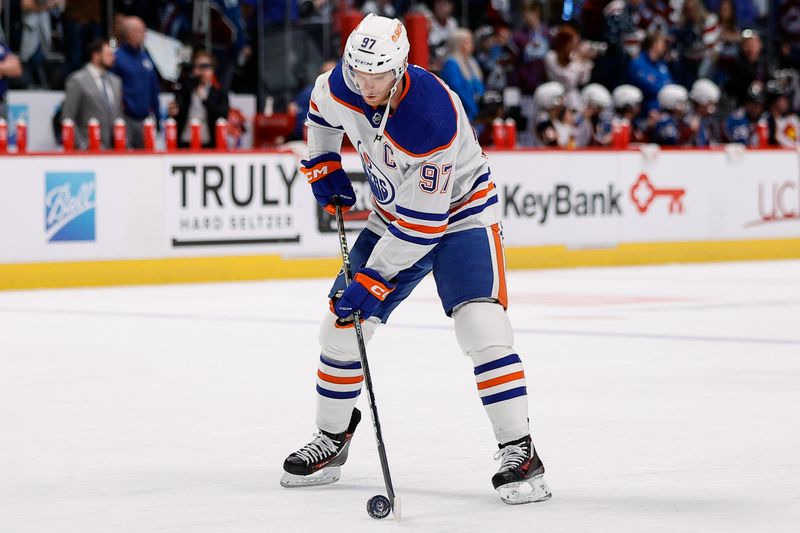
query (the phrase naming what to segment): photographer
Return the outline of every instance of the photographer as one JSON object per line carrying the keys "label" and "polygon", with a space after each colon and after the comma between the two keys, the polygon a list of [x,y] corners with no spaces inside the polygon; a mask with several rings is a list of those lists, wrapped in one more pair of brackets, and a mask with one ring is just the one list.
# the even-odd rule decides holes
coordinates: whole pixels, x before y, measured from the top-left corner
{"label": "photographer", "polygon": [[229,101],[227,92],[220,88],[214,73],[214,59],[209,52],[199,50],[194,53],[191,64],[191,74],[182,76],[175,88],[175,100],[169,104],[168,110],[169,116],[175,118],[177,123],[178,139],[178,145],[182,147],[188,147],[191,139],[191,119],[199,119],[201,126],[201,142],[203,147],[216,147],[216,140],[214,134],[214,126],[218,118],[227,118],[229,110]]}

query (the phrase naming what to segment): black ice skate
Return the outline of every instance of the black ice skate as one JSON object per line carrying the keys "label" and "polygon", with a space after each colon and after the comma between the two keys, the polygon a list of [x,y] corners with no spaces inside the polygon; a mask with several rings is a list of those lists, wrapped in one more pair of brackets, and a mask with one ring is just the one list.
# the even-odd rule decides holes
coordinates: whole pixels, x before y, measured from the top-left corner
{"label": "black ice skate", "polygon": [[498,471],[492,478],[492,482],[502,501],[508,504],[519,504],[546,500],[551,497],[551,493],[543,478],[545,469],[532,443],[530,435],[517,440],[500,445],[500,449],[494,456],[495,460],[502,460]]}
{"label": "black ice skate", "polygon": [[313,486],[322,485],[333,483],[339,480],[341,467],[346,461],[350,442],[354,432],[361,418],[360,410],[354,408],[348,428],[343,433],[333,434],[320,430],[314,437],[312,441],[288,456],[284,463],[284,474],[280,482],[283,487]]}

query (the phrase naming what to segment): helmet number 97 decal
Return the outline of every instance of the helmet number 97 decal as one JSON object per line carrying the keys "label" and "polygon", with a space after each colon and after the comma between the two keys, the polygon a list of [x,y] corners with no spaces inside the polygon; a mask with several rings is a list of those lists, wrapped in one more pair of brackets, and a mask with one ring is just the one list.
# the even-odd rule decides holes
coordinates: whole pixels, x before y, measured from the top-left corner
{"label": "helmet number 97 decal", "polygon": [[360,48],[365,49],[372,49],[376,42],[376,39],[371,38],[367,37],[364,37],[360,46]]}

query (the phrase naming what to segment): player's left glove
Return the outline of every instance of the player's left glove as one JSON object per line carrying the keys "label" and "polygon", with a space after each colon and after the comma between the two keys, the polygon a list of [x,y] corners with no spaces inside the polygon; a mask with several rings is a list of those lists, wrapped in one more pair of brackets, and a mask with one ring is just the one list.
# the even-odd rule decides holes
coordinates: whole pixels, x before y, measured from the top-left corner
{"label": "player's left glove", "polygon": [[355,203],[355,193],[350,180],[346,173],[342,168],[340,155],[335,153],[324,153],[310,160],[301,160],[301,170],[306,177],[308,182],[317,201],[329,214],[335,214],[335,204],[341,205],[343,213],[350,209]]}
{"label": "player's left glove", "polygon": [[361,319],[365,319],[373,315],[385,297],[395,289],[395,285],[387,281],[375,270],[368,268],[362,268],[357,272],[349,286],[345,289],[341,296],[333,305],[333,311],[339,318],[346,318],[351,315],[357,310],[361,312]]}

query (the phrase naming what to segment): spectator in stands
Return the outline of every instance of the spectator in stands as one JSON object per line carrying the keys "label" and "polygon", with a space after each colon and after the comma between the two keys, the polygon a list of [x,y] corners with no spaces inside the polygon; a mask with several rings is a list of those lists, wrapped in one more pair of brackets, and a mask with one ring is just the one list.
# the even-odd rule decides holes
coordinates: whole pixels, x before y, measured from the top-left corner
{"label": "spectator in stands", "polygon": [[791,94],[790,79],[786,78],[778,78],[769,80],[766,86],[766,101],[767,107],[766,118],[768,130],[768,145],[793,148],[798,146],[798,116],[791,109],[789,98]]}
{"label": "spectator in stands", "polygon": [[200,120],[201,130],[201,143],[203,147],[216,147],[215,128],[216,121],[220,118],[227,118],[229,110],[229,102],[228,93],[220,88],[215,76],[213,56],[208,51],[199,50],[194,53],[192,60],[192,70],[191,74],[183,76],[175,91],[175,100],[168,106],[168,114],[176,119],[178,135],[178,144],[182,147],[189,147],[191,139],[191,120],[196,119]]}
{"label": "spectator in stands", "polygon": [[754,81],[748,88],[742,99],[742,106],[729,115],[726,120],[723,133],[728,142],[744,144],[749,147],[758,147],[760,143],[758,133],[758,124],[764,114],[764,85],[759,81]]}
{"label": "spectator in stands", "polygon": [[218,82],[223,90],[229,91],[237,66],[243,65],[246,58],[251,52],[249,46],[247,46],[245,33],[241,18],[241,11],[239,3],[228,0],[209,0],[209,26],[206,30],[210,32],[212,51],[217,65],[216,72]]}
{"label": "spectator in stands", "polygon": [[707,77],[711,75],[719,41],[720,31],[717,16],[707,12],[699,0],[684,0],[678,25],[672,32],[673,46],[677,53],[677,60],[673,68],[674,76],[676,82],[687,87],[691,86],[698,77]]}
{"label": "spectator in stands", "polygon": [[564,25],[560,28],[553,39],[550,50],[545,55],[545,68],[547,76],[550,81],[558,81],[565,89],[564,103],[570,110],[581,110],[583,107],[581,103],[579,89],[589,82],[593,65],[592,59],[596,55],[586,42],[581,42],[578,33],[573,27]]}
{"label": "spectator in stands", "polygon": [[[285,109],[296,92],[315,79],[322,60],[320,51],[313,39],[308,39],[302,28],[297,26],[299,16],[299,0],[263,0],[264,38],[262,49],[257,51],[267,95],[274,97],[277,109]],[[258,17],[256,0],[241,0],[242,9],[249,5],[247,11],[251,13],[249,24],[252,36],[256,34]]]}
{"label": "spectator in stands", "polygon": [[674,83],[664,58],[667,48],[667,43],[665,35],[658,33],[656,34],[648,34],[642,42],[642,49],[638,57],[631,62],[629,68],[629,76],[632,84],[638,87],[642,92],[644,97],[643,104],[643,112],[646,114],[658,108],[657,94],[664,86]]}
{"label": "spectator in stands", "polygon": [[526,0],[521,11],[523,26],[513,34],[513,43],[516,54],[515,61],[515,67],[513,84],[519,87],[522,93],[526,95],[532,95],[538,86],[546,80],[545,63],[545,57],[550,47],[550,31],[541,21],[541,6],[537,0]]}
{"label": "spectator in stands", "polygon": [[[193,0],[172,0],[174,1],[164,2],[160,7],[158,13],[159,20],[158,31],[169,36],[184,41],[189,40],[192,36],[192,16]],[[237,0],[235,7],[239,5]]]}
{"label": "spectator in stands", "polygon": [[[295,127],[290,140],[302,140],[304,137],[304,127],[310,105],[310,99],[315,83],[311,83],[296,95],[289,107],[289,112],[296,115]],[[326,61],[322,66],[320,70],[320,75],[336,67],[336,62],[332,61]]]}
{"label": "spectator in stands", "polygon": [[100,126],[102,148],[110,148],[113,144],[113,135],[114,121],[122,116],[122,82],[119,77],[110,72],[115,60],[114,51],[107,41],[98,38],[89,45],[90,60],[85,67],[73,73],[66,79],[65,98],[62,110],[62,119],[70,119],[75,123],[76,147],[84,148],[88,145],[87,125],[90,119],[98,119]]}
{"label": "spectator in stands", "polygon": [[741,30],[736,17],[733,4],[733,0],[721,0],[717,11],[720,29],[720,42],[719,61],[720,65],[723,70],[727,69],[731,63],[733,63],[738,55],[739,47],[741,40]]}
{"label": "spectator in stands", "polygon": [[459,26],[456,20],[452,15],[453,9],[453,4],[452,0],[434,0],[433,5],[433,10],[429,17],[429,25],[428,40],[430,52],[431,64],[432,71],[440,71],[448,52],[447,44],[451,35]]}
{"label": "spectator in stands", "polygon": [[4,41],[0,38],[0,118],[7,119],[6,95],[8,87],[7,84],[7,79],[12,78],[17,78],[21,76],[23,72],[22,65],[18,57],[12,53]]}
{"label": "spectator in stands", "polygon": [[67,75],[81,68],[90,58],[90,44],[102,36],[101,19],[101,0],[67,0],[62,17],[62,23],[64,35],[64,53],[66,61],[66,71]]}
{"label": "spectator in stands", "polygon": [[716,107],[720,98],[720,90],[716,84],[704,77],[694,82],[689,93],[692,106],[692,110],[686,120],[697,133],[692,140],[693,146],[706,147],[720,143],[722,139],[720,124],[715,115]]}
{"label": "spectator in stands", "polygon": [[743,105],[748,89],[754,81],[758,81],[764,86],[770,77],[770,68],[763,54],[763,45],[760,36],[756,31],[748,30],[743,30],[739,56],[736,62],[732,65],[728,75],[725,91],[735,99],[737,105]]}
{"label": "spectator in stands", "polygon": [[637,28],[635,21],[635,12],[641,4],[641,0],[611,0],[603,10],[603,31],[599,38],[608,45],[606,52],[596,58],[592,76],[593,80],[607,87],[613,87],[627,77],[628,65],[631,58],[636,56],[640,51],[640,45],[644,35],[644,31]]}
{"label": "spectator in stands", "polygon": [[534,124],[534,138],[536,146],[571,148],[576,147],[576,129],[574,115],[564,104],[565,89],[558,81],[550,81],[540,85],[535,92],[533,98],[537,111],[537,115]]}
{"label": "spectator in stands", "polygon": [[509,81],[514,67],[513,62],[513,53],[511,49],[511,29],[501,26],[495,29],[489,26],[483,26],[475,31],[476,49],[475,58],[483,72],[484,80],[484,85],[487,91],[495,91],[501,94],[509,85]]}
{"label": "spectator in stands", "polygon": [[668,0],[645,0],[638,8],[636,12],[636,17],[637,25],[647,34],[657,34],[668,35],[673,26],[673,22],[677,20],[677,16],[673,11],[672,3]]}
{"label": "spectator in stands", "polygon": [[658,93],[658,100],[660,112],[654,126],[651,131],[650,136],[651,141],[664,146],[686,146],[691,144],[696,132],[686,120],[686,116],[689,110],[689,98],[687,90],[682,85],[672,84],[667,84]]}
{"label": "spectator in stands", "polygon": [[50,50],[52,42],[51,12],[58,13],[63,10],[65,0],[21,0],[22,18],[23,25],[20,48],[20,58],[22,62],[24,82],[26,86],[31,87],[49,88],[49,81],[44,68],[46,55]]}
{"label": "spectator in stands", "polygon": [[441,77],[453,91],[457,93],[460,98],[469,119],[474,120],[478,113],[478,103],[485,90],[483,83],[483,78],[481,70],[477,62],[472,55],[474,51],[474,43],[472,33],[465,29],[458,29],[451,34],[448,44],[449,55],[442,68]]}
{"label": "spectator in stands", "polygon": [[[753,28],[757,21],[758,15],[754,0],[731,0],[734,13],[735,20],[737,20],[741,27],[748,28]],[[705,5],[711,12],[719,12],[720,6],[724,0],[704,0]]]}
{"label": "spectator in stands", "polygon": [[134,148],[144,147],[143,122],[148,117],[154,118],[158,124],[160,118],[159,91],[159,80],[153,61],[143,46],[145,37],[146,28],[142,19],[135,17],[127,17],[122,21],[120,38],[123,44],[117,49],[113,72],[121,78],[123,89],[123,109],[127,126],[128,146]]}

